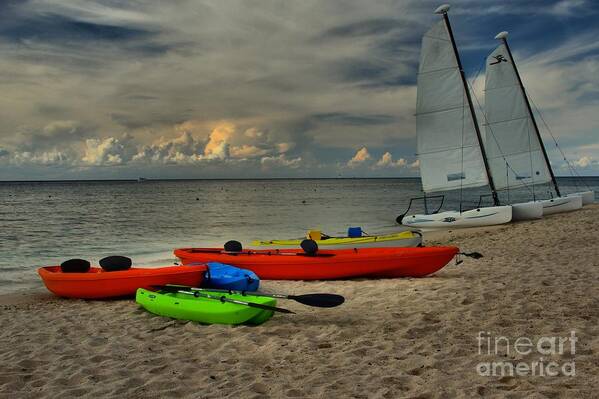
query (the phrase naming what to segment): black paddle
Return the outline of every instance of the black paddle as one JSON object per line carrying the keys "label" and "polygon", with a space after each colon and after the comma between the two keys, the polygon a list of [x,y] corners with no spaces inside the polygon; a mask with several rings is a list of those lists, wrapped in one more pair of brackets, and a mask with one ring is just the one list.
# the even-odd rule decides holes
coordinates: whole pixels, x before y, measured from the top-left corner
{"label": "black paddle", "polygon": [[154,286],[161,289],[164,288],[162,287],[184,289],[192,291],[210,291],[234,294],[258,296],[292,300],[308,306],[329,308],[338,306],[344,303],[345,299],[343,296],[335,294],[321,293],[297,295],[276,294],[258,293],[242,291],[196,288],[187,286],[166,284],[166,286]]}
{"label": "black paddle", "polygon": [[197,297],[201,297],[216,300],[223,302],[233,303],[237,304],[265,310],[294,314],[294,312],[287,309],[266,305],[251,302],[247,302],[228,298],[224,296],[213,296],[208,294],[204,294],[197,291],[188,291],[177,288],[179,286],[168,287],[170,286],[160,286],[164,291],[180,293]]}
{"label": "black paddle", "polygon": [[474,259],[479,259],[483,257],[483,256],[481,253],[477,252],[466,253],[464,252],[460,252],[459,255],[464,255],[462,256],[470,257]]}
{"label": "black paddle", "polygon": [[479,259],[483,257],[482,253],[476,252],[467,253],[463,252],[459,252],[457,255],[456,260],[456,265],[463,263],[463,260],[460,259],[460,255],[462,255],[466,257],[470,257],[474,259]]}

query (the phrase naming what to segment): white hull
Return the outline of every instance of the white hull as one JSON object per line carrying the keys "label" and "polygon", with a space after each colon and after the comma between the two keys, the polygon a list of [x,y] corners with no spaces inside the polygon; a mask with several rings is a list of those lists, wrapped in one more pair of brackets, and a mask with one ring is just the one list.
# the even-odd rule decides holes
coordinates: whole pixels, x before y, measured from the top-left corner
{"label": "white hull", "polygon": [[512,204],[512,220],[515,221],[527,220],[540,219],[543,217],[543,204],[537,201],[531,201],[529,202]]}
{"label": "white hull", "polygon": [[595,193],[595,192],[591,190],[592,191],[587,191],[574,193],[566,195],[566,197],[577,196],[581,196],[582,198],[582,202],[583,206],[585,205],[594,203]]}
{"label": "white hull", "polygon": [[478,227],[508,223],[512,218],[512,206],[495,206],[493,207],[484,207],[462,212],[450,211],[427,215],[423,214],[407,215],[402,219],[401,224],[409,227],[429,229],[446,229],[455,228]]}
{"label": "white hull", "polygon": [[558,197],[547,200],[537,201],[543,205],[543,214],[544,216],[553,214],[558,213],[572,211],[582,208],[582,196],[573,195],[566,197]]}

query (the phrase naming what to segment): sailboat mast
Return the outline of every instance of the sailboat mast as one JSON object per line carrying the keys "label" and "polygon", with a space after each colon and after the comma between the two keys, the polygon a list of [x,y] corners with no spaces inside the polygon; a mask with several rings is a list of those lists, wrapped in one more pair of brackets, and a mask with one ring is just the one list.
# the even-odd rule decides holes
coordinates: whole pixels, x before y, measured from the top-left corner
{"label": "sailboat mast", "polygon": [[507,41],[507,32],[501,32],[494,38],[501,40],[504,45],[506,49],[520,87],[531,119],[546,163],[549,171],[554,188],[556,192],[557,196],[561,196],[559,188],[553,171],[542,139],[533,113],[523,84]]}
{"label": "sailboat mast", "polygon": [[435,13],[442,14],[451,42],[464,88],[474,124],[475,130],[482,156],[487,177],[492,194],[494,205],[496,206],[500,205],[494,182],[491,174],[490,169],[482,140],[482,138],[470,93],[457,48],[448,16],[449,5],[442,5],[435,10]]}

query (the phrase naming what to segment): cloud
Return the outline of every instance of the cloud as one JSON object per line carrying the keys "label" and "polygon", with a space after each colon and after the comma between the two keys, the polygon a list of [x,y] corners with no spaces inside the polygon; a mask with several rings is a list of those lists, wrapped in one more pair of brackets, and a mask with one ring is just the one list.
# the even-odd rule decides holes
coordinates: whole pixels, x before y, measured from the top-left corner
{"label": "cloud", "polygon": [[382,168],[399,168],[404,167],[407,165],[407,161],[403,158],[398,159],[397,161],[393,161],[393,158],[390,152],[385,152],[377,162],[376,161],[375,167]]}
{"label": "cloud", "polygon": [[371,159],[371,156],[368,151],[366,147],[361,147],[356,153],[353,158],[348,161],[347,164],[350,167],[354,167],[367,161]]}
{"label": "cloud", "polygon": [[549,8],[549,12],[556,15],[563,16],[567,16],[574,15],[580,12],[584,12],[584,10],[588,5],[585,0],[561,0]]}
{"label": "cloud", "polygon": [[580,168],[587,168],[592,165],[598,163],[591,157],[587,156],[583,156],[578,159],[573,161],[574,165]]}
{"label": "cloud", "polygon": [[79,124],[75,121],[71,120],[53,121],[46,125],[43,129],[44,134],[48,136],[54,136],[64,134],[75,134],[79,128]]}
{"label": "cloud", "polygon": [[143,145],[131,159],[137,163],[154,163],[167,164],[181,162],[186,162],[195,156],[199,150],[201,144],[187,131],[182,131],[179,136],[173,139],[166,139],[163,137],[156,143],[149,145]]}
{"label": "cloud", "polygon": [[[205,4],[187,1],[176,4],[159,2],[129,3],[83,0],[37,0],[17,3],[12,7],[11,33],[0,29],[0,51],[10,56],[0,59],[0,67],[9,84],[2,83],[4,95],[0,102],[0,132],[21,132],[22,142],[16,143],[6,134],[0,133],[0,146],[30,144],[29,151],[47,151],[58,145],[85,147],[86,139],[99,140],[97,147],[110,137],[120,140],[114,132],[127,132],[135,137],[139,155],[136,160],[151,158],[191,160],[189,152],[171,150],[166,142],[172,139],[172,126],[193,125],[189,131],[197,142],[207,141],[202,152],[194,154],[194,159],[214,158],[222,160],[237,156],[257,157],[287,153],[289,159],[309,156],[315,145],[348,148],[357,146],[368,128],[371,141],[381,146],[387,138],[411,135],[414,129],[396,130],[403,117],[411,118],[413,104],[403,109],[405,87],[400,84],[386,90],[386,82],[413,78],[412,64],[417,57],[416,51],[409,56],[412,67],[406,69],[403,64],[408,55],[395,53],[384,47],[414,29],[414,21],[389,15],[389,6],[366,6],[358,1],[350,0],[355,10],[342,16],[336,12],[338,5],[292,3],[286,9],[264,7],[259,11],[245,2]],[[63,124],[64,135],[47,137],[41,149],[32,142],[43,143],[34,135],[56,120],[73,121],[74,125]],[[235,124],[234,134],[224,128],[208,138],[207,127],[218,125],[223,120]],[[102,160],[103,165],[128,161],[116,153]],[[43,23],[48,35],[30,33],[34,27]],[[407,5],[392,10],[399,16]],[[90,151],[86,159],[100,162]],[[371,74],[370,69],[383,70],[382,74]],[[363,60],[371,60],[365,69]]]}
{"label": "cloud", "polygon": [[266,154],[269,152],[268,150],[259,148],[253,145],[245,144],[241,146],[231,147],[230,152],[231,156],[235,158],[255,158]]}
{"label": "cloud", "polygon": [[28,165],[51,166],[69,166],[72,164],[72,160],[68,154],[54,149],[54,150],[35,153],[26,151],[24,152],[17,152],[13,154],[12,163],[19,165]]}
{"label": "cloud", "polygon": [[[9,3],[0,14],[0,67],[3,77],[0,83],[0,146],[10,153],[1,157],[33,165],[27,176],[45,173],[39,162],[54,162],[57,166],[86,165],[87,169],[124,171],[127,166],[138,168],[177,165],[188,167],[178,177],[200,169],[208,176],[234,176],[233,162],[262,170],[262,163],[283,165],[301,157],[302,168],[295,168],[298,174],[317,172],[319,176],[337,176],[337,164],[347,168],[348,153],[364,146],[373,154],[393,154],[398,158],[357,160],[348,164],[367,166],[365,174],[412,173],[396,164],[414,154],[416,88],[415,83],[421,35],[436,20],[431,3],[410,0],[403,2],[366,2],[359,0],[317,2],[288,2],[285,7],[267,2],[259,7],[245,1],[219,2],[178,1],[117,2],[110,0],[27,0]],[[514,32],[513,48],[527,87],[568,154],[579,159],[581,152],[597,159],[599,150],[579,151],[598,142],[596,113],[599,98],[596,6],[590,1],[552,1],[539,5],[512,1],[483,3],[470,0],[455,0],[451,12],[466,71],[475,69],[494,45],[493,35],[508,22]],[[312,171],[308,165],[323,165]]]}
{"label": "cloud", "polygon": [[296,168],[300,167],[302,162],[302,158],[300,157],[289,159],[283,153],[275,157],[273,156],[261,157],[260,162],[264,169],[271,169],[279,167]]}
{"label": "cloud", "polygon": [[207,161],[216,160],[227,160],[230,156],[230,146],[229,142],[235,131],[235,126],[227,122],[222,122],[217,124],[208,135],[206,143],[195,135],[203,136],[197,133],[201,128],[195,121],[187,121],[174,127],[175,132],[180,134],[173,139],[169,139],[162,137],[155,143],[150,145],[144,145],[133,158],[134,162],[141,163],[180,164],[190,164]]}
{"label": "cloud", "polygon": [[229,142],[235,132],[235,126],[231,123],[227,122],[223,122],[216,126],[210,134],[209,140],[204,149],[204,154],[207,159],[225,159],[229,157]]}
{"label": "cloud", "polygon": [[264,133],[256,128],[248,128],[244,133],[244,135],[250,138],[255,139],[260,138],[264,136]]}
{"label": "cloud", "polygon": [[13,146],[16,150],[21,151],[33,152],[45,150],[46,151],[63,145],[63,143],[70,143],[75,140],[80,140],[94,133],[93,128],[82,126],[79,122],[72,120],[53,120],[40,127],[20,126],[16,135],[7,137],[4,141],[8,144]]}
{"label": "cloud", "polygon": [[121,165],[128,162],[133,156],[135,149],[130,146],[126,136],[125,141],[119,141],[119,139],[113,137],[109,137],[105,139],[87,139],[85,142],[85,147],[83,156],[81,159],[82,163],[89,165],[102,166]]}
{"label": "cloud", "polygon": [[[212,161],[231,162],[238,160],[259,160],[265,155],[287,152],[293,147],[293,143],[271,143],[267,135],[254,128],[250,128],[243,131],[231,122],[223,121],[218,122],[207,135],[202,131],[206,128],[195,121],[187,121],[177,125],[173,129],[180,134],[173,139],[162,138],[155,144],[142,146],[138,153],[133,157],[133,161],[138,162],[172,164],[194,164]],[[281,158],[281,162],[285,165],[286,158]]]}
{"label": "cloud", "polygon": [[285,153],[289,151],[296,146],[295,145],[294,143],[287,143],[283,142],[285,143],[277,143],[276,146],[278,152],[281,153]]}

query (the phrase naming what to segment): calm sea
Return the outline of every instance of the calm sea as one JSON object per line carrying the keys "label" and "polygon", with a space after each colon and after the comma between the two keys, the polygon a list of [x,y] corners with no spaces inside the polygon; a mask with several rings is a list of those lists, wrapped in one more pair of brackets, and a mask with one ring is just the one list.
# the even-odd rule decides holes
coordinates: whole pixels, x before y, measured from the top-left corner
{"label": "calm sea", "polygon": [[[349,226],[361,226],[369,234],[401,230],[395,223],[396,216],[404,211],[410,198],[421,195],[419,179],[296,179],[292,180],[211,180],[153,181],[0,182],[0,293],[43,287],[35,271],[40,266],[57,264],[66,259],[80,257],[95,263],[104,256],[118,254],[131,257],[137,266],[171,265],[175,260],[171,250],[177,247],[222,245],[231,238],[248,244],[252,239],[299,238],[309,229],[319,229],[328,234],[343,234]],[[585,178],[583,185],[573,179],[560,178],[560,186],[565,193],[580,190],[584,184],[599,192],[599,178]],[[443,204],[445,209],[455,209],[459,201],[460,192],[452,192]],[[461,196],[475,204],[484,190],[462,191]],[[527,193],[510,192],[510,200],[527,199]],[[430,207],[440,204],[432,199]],[[423,210],[421,201],[415,210]]]}

